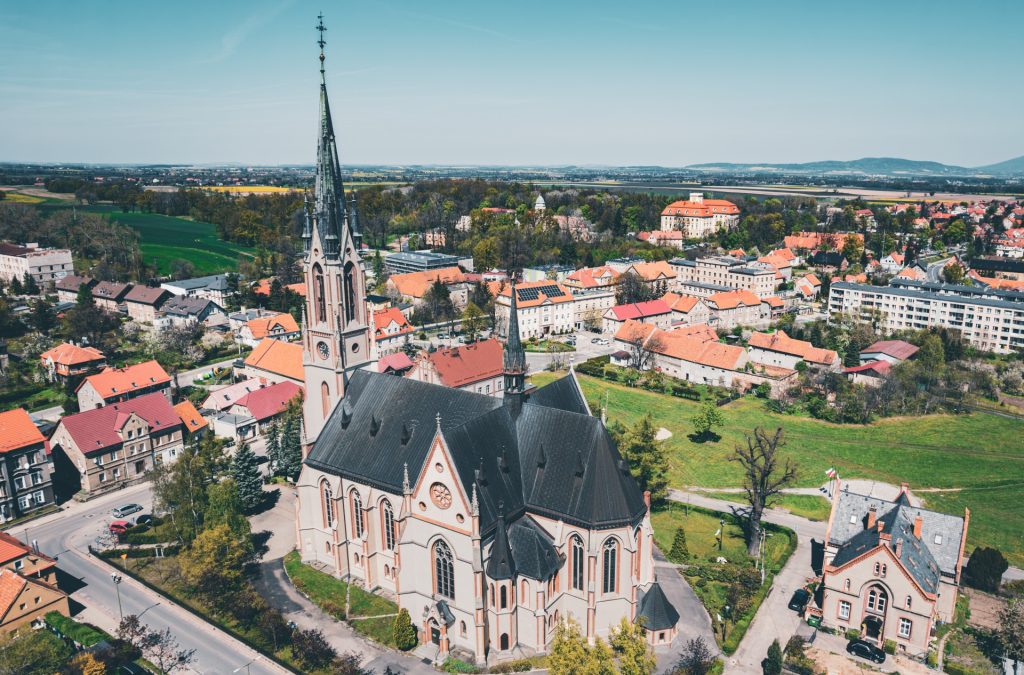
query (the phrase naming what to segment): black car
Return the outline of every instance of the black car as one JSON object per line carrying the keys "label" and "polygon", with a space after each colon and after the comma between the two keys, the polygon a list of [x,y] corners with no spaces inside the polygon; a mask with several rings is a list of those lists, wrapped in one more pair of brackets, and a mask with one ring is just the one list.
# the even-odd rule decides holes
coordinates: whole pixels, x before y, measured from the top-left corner
{"label": "black car", "polygon": [[884,651],[876,646],[866,641],[858,639],[854,639],[849,642],[846,649],[848,653],[874,662],[881,665],[886,659],[886,655]]}
{"label": "black car", "polygon": [[794,593],[788,605],[789,609],[793,610],[799,613],[803,612],[811,598],[810,592],[803,588],[799,588]]}

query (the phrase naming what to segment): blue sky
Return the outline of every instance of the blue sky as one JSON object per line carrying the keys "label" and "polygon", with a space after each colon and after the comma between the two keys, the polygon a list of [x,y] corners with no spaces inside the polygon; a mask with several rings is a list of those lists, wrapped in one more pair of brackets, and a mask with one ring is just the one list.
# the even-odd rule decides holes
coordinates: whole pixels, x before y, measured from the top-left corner
{"label": "blue sky", "polygon": [[977,166],[1024,154],[1024,43],[1014,35],[1024,19],[1024,2],[1017,1],[759,2],[562,1],[308,2],[293,0],[135,2],[0,0],[0,161],[310,163],[314,160],[317,106],[316,13],[326,15],[328,83],[343,162],[354,163],[495,164],[655,164],[677,166],[706,161],[783,162],[885,155]]}

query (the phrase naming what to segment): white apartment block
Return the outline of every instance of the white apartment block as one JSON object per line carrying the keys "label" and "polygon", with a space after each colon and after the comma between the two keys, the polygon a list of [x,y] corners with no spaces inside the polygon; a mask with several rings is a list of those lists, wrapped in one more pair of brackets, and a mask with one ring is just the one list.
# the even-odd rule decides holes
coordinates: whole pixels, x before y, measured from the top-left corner
{"label": "white apartment block", "polygon": [[614,286],[585,291],[573,291],[573,316],[574,326],[576,330],[584,329],[588,323],[592,325],[600,326],[604,313],[616,304]]}
{"label": "white apartment block", "polygon": [[691,260],[678,258],[669,261],[676,271],[676,287],[681,294],[699,297],[706,297],[719,292],[733,290],[748,290],[763,299],[774,295],[776,286],[775,270],[751,267],[743,260],[729,256],[710,256]]}
{"label": "white apartment block", "polygon": [[54,249],[40,248],[34,242],[23,246],[0,242],[0,278],[8,282],[16,278],[22,280],[29,274],[42,287],[73,273],[72,253],[67,249]]}
{"label": "white apartment block", "polygon": [[1008,292],[981,294],[972,288],[937,284],[912,286],[905,284],[900,287],[880,287],[839,281],[831,286],[829,298],[830,315],[845,314],[855,318],[867,320],[877,313],[878,328],[885,333],[906,329],[919,329],[935,326],[945,326],[959,331],[967,342],[978,349],[1003,354],[1011,353],[1024,347],[1024,294]]}
{"label": "white apartment block", "polygon": [[[574,298],[567,288],[553,281],[540,281],[518,284],[515,288],[517,295],[517,313],[521,339],[526,340],[533,337],[542,338],[549,335],[564,334],[575,330],[576,315]],[[509,322],[511,295],[511,289],[507,288],[495,298],[495,317],[499,333],[504,336]]]}

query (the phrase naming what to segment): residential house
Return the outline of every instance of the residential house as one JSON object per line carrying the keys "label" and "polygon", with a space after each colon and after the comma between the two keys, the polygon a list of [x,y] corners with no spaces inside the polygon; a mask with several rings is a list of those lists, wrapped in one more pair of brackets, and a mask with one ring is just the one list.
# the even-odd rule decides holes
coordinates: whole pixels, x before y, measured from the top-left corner
{"label": "residential house", "polygon": [[952,624],[960,587],[970,513],[966,508],[963,517],[948,515],[915,506],[906,483],[902,484],[899,495],[892,501],[875,496],[856,494],[837,479],[825,537],[821,614],[822,625],[842,633],[852,630],[881,649],[888,640],[895,643],[897,651],[921,658],[928,653],[934,629],[940,622]]}
{"label": "residential house", "polygon": [[69,274],[55,281],[54,286],[60,303],[75,302],[77,301],[79,290],[83,285],[90,290],[98,283],[97,280],[87,276],[81,276]]}
{"label": "residential house", "polygon": [[798,279],[794,284],[794,288],[805,299],[811,301],[815,300],[819,297],[821,289],[821,283],[818,277],[812,273],[810,273]]}
{"label": "residential house", "polygon": [[435,282],[440,282],[448,288],[453,305],[458,309],[464,308],[468,301],[468,285],[465,280],[465,275],[458,266],[451,266],[442,268],[391,275],[386,284],[389,293],[417,306],[421,305],[428,291]]}
{"label": "residential house", "polygon": [[[525,340],[534,337],[541,338],[549,335],[570,333],[575,329],[576,314],[574,308],[575,299],[566,287],[554,281],[541,281],[529,283],[517,284],[515,288],[517,313],[521,339]],[[495,299],[495,316],[499,334],[506,332],[509,321],[512,287],[506,287]]]}
{"label": "residential house", "polygon": [[242,307],[238,312],[231,312],[228,316],[230,330],[236,333],[250,321],[256,319],[271,317],[281,314],[281,312],[260,307],[250,308]]}
{"label": "residential house", "polygon": [[43,618],[47,613],[55,611],[65,616],[70,616],[68,595],[55,586],[38,579],[24,576],[3,567],[0,571],[0,633],[8,634],[25,626],[39,627],[43,626]]}
{"label": "residential house", "polygon": [[196,278],[167,282],[160,285],[176,296],[198,297],[207,299],[212,301],[222,308],[227,305],[229,294],[230,296],[228,274],[218,274]]}
{"label": "residential house", "polygon": [[587,290],[572,290],[573,300],[574,328],[578,330],[600,331],[604,313],[616,304],[615,286],[606,286]]}
{"label": "residential house", "polygon": [[885,361],[892,365],[896,365],[913,357],[919,350],[917,346],[902,340],[884,340],[876,342],[862,350],[859,354],[860,363],[864,364],[874,361]]}
{"label": "residential house", "polygon": [[152,360],[121,368],[108,367],[99,373],[86,377],[76,390],[80,410],[88,410],[154,392],[161,392],[170,402],[172,379],[157,361]]}
{"label": "residential house", "polygon": [[631,273],[639,277],[647,286],[655,289],[660,294],[666,293],[676,280],[676,271],[668,261],[657,261],[655,262],[644,262],[632,264],[624,273]]}
{"label": "residential house", "polygon": [[209,425],[207,421],[199,412],[190,400],[186,399],[172,407],[182,423],[185,438],[202,437],[209,430]]}
{"label": "residential house", "polygon": [[847,238],[852,237],[862,246],[864,237],[859,233],[843,232],[804,232],[784,237],[784,247],[798,253],[802,251],[812,251],[824,247],[836,250],[842,250],[846,243]]}
{"label": "residential house", "polygon": [[661,298],[669,307],[671,311],[671,324],[688,326],[702,324],[707,324],[710,319],[710,311],[705,303],[698,297],[673,293],[667,293]]}
{"label": "residential house", "polygon": [[841,252],[833,251],[819,251],[814,252],[807,260],[809,264],[824,273],[829,273],[829,274],[846,270],[849,265],[848,261]]}
{"label": "residential house", "polygon": [[103,353],[94,347],[82,347],[68,342],[64,342],[40,354],[40,363],[47,375],[47,379],[51,382],[67,383],[71,380],[88,375],[101,369],[105,366],[105,357]]}
{"label": "residential house", "polygon": [[244,361],[241,374],[248,378],[263,378],[273,383],[285,381],[290,381],[300,385],[304,384],[303,359],[303,349],[301,344],[287,342],[270,338],[266,338],[260,341]]}
{"label": "residential house", "polygon": [[167,289],[136,285],[125,296],[124,300],[129,317],[137,321],[151,323],[156,319],[158,310],[172,294]]}
{"label": "residential house", "polygon": [[53,586],[57,587],[56,560],[34,549],[6,532],[0,532],[0,567],[17,573],[24,577],[37,579]]}
{"label": "residential house", "polygon": [[234,415],[251,417],[256,421],[258,433],[262,433],[287,410],[290,403],[297,398],[301,398],[304,389],[299,385],[291,381],[281,381],[263,388],[258,389],[247,394],[234,403],[228,412]]}
{"label": "residential house", "polygon": [[221,411],[230,409],[235,403],[249,393],[269,385],[268,379],[260,378],[254,378],[237,382],[219,389],[210,393],[200,406],[205,410]]}
{"label": "residential house", "polygon": [[710,312],[709,323],[712,327],[730,329],[740,325],[754,325],[759,323],[769,315],[768,307],[762,304],[762,300],[750,291],[742,290],[714,293],[703,300]]}
{"label": "residential house", "polygon": [[795,369],[802,361],[807,367],[832,371],[838,371],[841,366],[841,361],[836,351],[814,347],[810,342],[791,338],[781,329],[771,333],[753,332],[748,341],[748,351],[750,360],[757,363]]}
{"label": "residential house", "polygon": [[683,232],[677,230],[665,231],[656,230],[654,231],[642,231],[637,233],[637,239],[656,246],[672,247],[681,250],[686,240]]}
{"label": "residential house", "polygon": [[396,306],[373,312],[374,330],[374,343],[378,357],[398,351],[415,330],[401,311]]}
{"label": "residential house", "polygon": [[52,485],[53,463],[49,445],[26,411],[20,408],[0,412],[0,523],[21,517],[55,503]]}
{"label": "residential house", "polygon": [[298,339],[301,334],[298,324],[290,313],[276,313],[266,316],[250,319],[239,328],[236,333],[237,341],[254,348],[263,339],[272,339],[290,341]]}
{"label": "residential house", "polygon": [[666,328],[671,325],[673,318],[673,313],[669,305],[661,299],[649,301],[612,306],[603,314],[603,333],[615,334],[625,321],[632,320],[651,324],[661,328]]}
{"label": "residential house", "polygon": [[894,251],[884,257],[879,261],[879,265],[884,272],[893,275],[899,272],[904,268],[905,260],[904,254]]}
{"label": "residential house", "polygon": [[388,374],[399,376],[403,376],[414,367],[414,363],[405,352],[398,351],[386,355],[379,359],[377,363],[377,372]]}
{"label": "residential house", "polygon": [[501,396],[503,389],[503,346],[498,340],[494,338],[473,343],[419,353],[407,376],[411,379],[456,389],[460,389],[490,396]]}
{"label": "residential house", "polygon": [[564,286],[570,289],[575,293],[581,291],[590,291],[595,289],[612,287],[617,284],[621,273],[610,266],[602,266],[600,267],[586,267],[578,269],[567,276],[562,282]]}
{"label": "residential house", "polygon": [[206,322],[212,318],[225,316],[226,314],[222,306],[210,297],[202,296],[173,296],[162,305],[162,319],[173,325],[194,324]]}
{"label": "residential house", "polygon": [[40,248],[38,244],[32,243],[23,246],[9,243],[0,243],[0,279],[9,282],[15,278],[23,280],[31,276],[40,287],[44,288],[66,276],[73,273],[73,264],[71,251],[67,249]]}
{"label": "residential house", "polygon": [[703,193],[693,193],[689,194],[689,199],[676,201],[666,206],[661,215],[661,231],[681,231],[689,239],[704,238],[720,230],[734,228],[739,222],[739,209],[734,203],[720,199],[705,199]]}
{"label": "residential house", "polygon": [[61,453],[79,473],[81,490],[91,494],[117,489],[144,479],[146,473],[152,470],[156,462],[170,462],[177,458],[184,445],[184,424],[166,397],[160,393],[150,393],[135,398],[63,417],[51,437],[51,445],[55,453]]}
{"label": "residential house", "polygon": [[886,361],[881,361],[875,360],[844,369],[843,372],[852,383],[859,384],[871,387],[879,387],[883,383],[884,379],[891,372],[891,364]]}
{"label": "residential house", "polygon": [[122,304],[126,295],[131,289],[133,285],[124,283],[105,281],[97,284],[92,288],[92,293],[94,301],[97,307],[112,313],[121,311]]}
{"label": "residential house", "polygon": [[917,266],[908,266],[897,272],[895,276],[901,278],[919,281],[926,281],[928,277],[928,273]]}

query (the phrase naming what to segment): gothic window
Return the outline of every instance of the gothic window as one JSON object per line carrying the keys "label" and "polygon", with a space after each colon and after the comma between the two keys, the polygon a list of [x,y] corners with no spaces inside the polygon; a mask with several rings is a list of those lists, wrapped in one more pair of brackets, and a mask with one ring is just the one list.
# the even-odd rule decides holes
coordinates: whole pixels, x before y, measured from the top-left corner
{"label": "gothic window", "polygon": [[909,610],[912,606],[912,597],[909,595],[906,596],[905,608]]}
{"label": "gothic window", "polygon": [[356,319],[356,305],[354,283],[354,265],[350,262],[345,265],[344,272],[344,304],[345,318],[346,322],[350,322]]}
{"label": "gothic window", "polygon": [[528,583],[525,579],[521,582],[520,597],[520,604],[524,607],[529,607],[529,596]]}
{"label": "gothic window", "polygon": [[389,501],[385,500],[382,503],[382,528],[385,548],[388,550],[395,550],[395,527],[393,510]]}
{"label": "gothic window", "polygon": [[330,400],[329,385],[324,381],[321,385],[322,411],[324,419],[326,419],[330,412]]}
{"label": "gothic window", "polygon": [[435,543],[433,551],[435,578],[435,594],[454,600],[455,596],[454,585],[454,572],[453,557],[450,549],[444,541],[439,540]]}
{"label": "gothic window", "polygon": [[508,594],[506,585],[500,585],[500,605],[499,605],[501,609],[506,609],[508,605]]}
{"label": "gothic window", "polygon": [[584,586],[584,574],[585,556],[583,544],[579,537],[573,536],[571,540],[572,583],[572,588],[576,590],[583,590]]}
{"label": "gothic window", "polygon": [[603,593],[613,593],[617,592],[617,575],[618,569],[617,565],[618,549],[618,542],[614,539],[608,539],[603,546]]}
{"label": "gothic window", "polygon": [[324,282],[322,269],[319,264],[315,264],[313,268],[314,294],[314,300],[316,316],[318,321],[322,322],[326,322],[326,303]]}
{"label": "gothic window", "polygon": [[362,538],[365,530],[364,515],[360,496],[358,492],[354,490],[350,494],[352,509],[353,533],[354,538]]}
{"label": "gothic window", "polygon": [[322,504],[323,522],[325,527],[329,528],[333,527],[334,519],[334,510],[332,492],[326,481],[321,482],[321,494]]}

